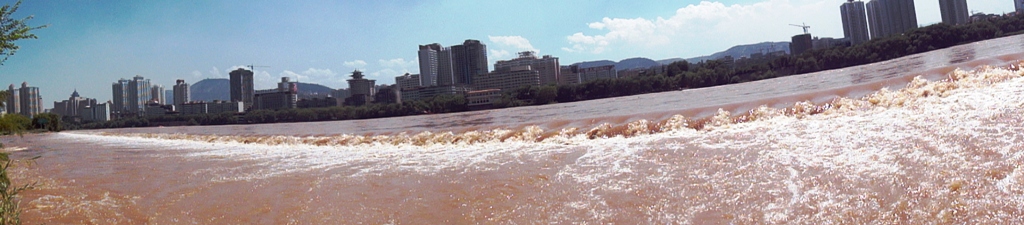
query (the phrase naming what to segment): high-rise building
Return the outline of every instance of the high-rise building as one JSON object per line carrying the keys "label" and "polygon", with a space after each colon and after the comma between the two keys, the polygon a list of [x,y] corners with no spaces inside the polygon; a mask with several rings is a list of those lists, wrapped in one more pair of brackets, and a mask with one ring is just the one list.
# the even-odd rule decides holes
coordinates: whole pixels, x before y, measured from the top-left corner
{"label": "high-rise building", "polygon": [[942,22],[947,24],[952,25],[966,24],[969,20],[969,12],[967,6],[966,0],[939,0],[940,12],[941,12]]}
{"label": "high-rise building", "polygon": [[97,105],[96,99],[80,97],[76,89],[71,95],[69,99],[59,102],[54,101],[54,106],[51,112],[65,117],[72,117],[86,119],[90,119],[92,118],[87,118],[82,114],[86,111],[90,110]]}
{"label": "high-rise building", "polygon": [[127,87],[127,97],[125,102],[125,106],[127,109],[127,113],[137,116],[144,116],[146,104],[152,99],[151,92],[150,90],[152,86],[149,79],[145,79],[144,77],[138,75],[129,80]]}
{"label": "high-rise building", "polygon": [[128,101],[128,88],[130,81],[123,78],[112,84],[112,104],[110,109],[111,113],[114,117],[119,118],[128,113],[127,103]]}
{"label": "high-rise building", "polygon": [[43,112],[42,105],[42,101],[38,87],[28,87],[27,82],[23,82],[21,87],[19,90],[20,114],[30,118],[38,114]]}
{"label": "high-rise building", "polygon": [[452,56],[452,52],[451,48],[445,48],[441,49],[438,53],[438,70],[437,85],[454,85],[454,76]]}
{"label": "high-rise building", "polygon": [[230,101],[243,102],[243,106],[247,111],[252,105],[254,96],[253,71],[240,68],[229,73],[230,77]]}
{"label": "high-rise building", "polygon": [[420,84],[424,86],[430,86],[437,85],[437,80],[439,68],[439,55],[442,48],[440,44],[434,43],[435,44],[424,45],[420,45],[418,51],[420,75]]}
{"label": "high-rise building", "polygon": [[477,40],[467,40],[461,45],[452,46],[451,51],[453,70],[453,80],[455,84],[473,84],[473,77],[480,74],[485,74],[489,72],[489,66],[486,53],[486,46]]}
{"label": "high-rise building", "polygon": [[373,99],[375,80],[365,79],[361,71],[356,70],[351,74],[352,79],[348,79],[347,81],[349,85],[349,98],[344,101],[351,104],[348,105],[361,105],[373,101]]}
{"label": "high-rise building", "polygon": [[161,85],[152,85],[150,90],[151,92],[151,98],[149,102],[156,103],[162,105],[167,104],[164,87]]}
{"label": "high-rise building", "polygon": [[849,0],[840,7],[845,38],[850,40],[851,44],[856,45],[865,42],[870,38],[869,33],[866,12],[864,2]]}
{"label": "high-rise building", "polygon": [[866,4],[871,39],[885,37],[902,33],[917,27],[916,13],[913,0],[872,0]]}
{"label": "high-rise building", "polygon": [[8,91],[8,95],[6,101],[6,113],[13,114],[19,114],[21,110],[20,106],[21,106],[19,94],[20,94],[20,90],[15,88],[14,84],[10,84]]}
{"label": "high-rise building", "polygon": [[792,55],[798,55],[813,48],[813,44],[811,34],[804,34],[796,35],[792,37],[790,47],[790,51]]}
{"label": "high-rise building", "polygon": [[1024,13],[1024,0],[1014,0],[1014,3],[1016,12]]}
{"label": "high-rise building", "polygon": [[507,60],[501,60],[496,62],[494,68],[495,71],[522,66],[528,66],[533,70],[539,71],[540,76],[540,85],[557,84],[561,72],[558,58],[546,55],[541,58],[536,57],[535,52],[529,51],[528,51],[518,53],[518,58]]}
{"label": "high-rise building", "polygon": [[191,97],[190,96],[189,84],[182,79],[178,79],[173,89],[174,95],[173,93],[174,105],[180,105],[190,101]]}

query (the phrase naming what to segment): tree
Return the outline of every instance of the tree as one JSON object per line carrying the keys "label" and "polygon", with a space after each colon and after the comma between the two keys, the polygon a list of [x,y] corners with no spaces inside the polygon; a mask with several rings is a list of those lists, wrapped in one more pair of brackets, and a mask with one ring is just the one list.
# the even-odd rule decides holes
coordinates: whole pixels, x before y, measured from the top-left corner
{"label": "tree", "polygon": [[34,16],[29,16],[22,19],[15,19],[12,17],[19,7],[21,3],[20,0],[13,5],[6,5],[0,8],[0,53],[3,57],[0,61],[0,65],[1,65],[20,48],[13,42],[24,39],[37,39],[37,36],[31,33],[29,31],[45,28],[46,25],[34,27],[27,25],[28,20],[32,19]]}

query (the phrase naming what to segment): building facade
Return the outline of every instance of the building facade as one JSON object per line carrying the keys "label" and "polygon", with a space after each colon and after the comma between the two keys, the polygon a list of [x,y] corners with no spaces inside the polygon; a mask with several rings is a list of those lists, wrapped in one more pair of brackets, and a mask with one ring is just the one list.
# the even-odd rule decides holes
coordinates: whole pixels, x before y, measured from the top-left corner
{"label": "building facade", "polygon": [[868,27],[867,16],[864,2],[849,0],[840,7],[844,34],[845,38],[849,40],[851,44],[856,45],[865,42],[870,39],[870,35]]}
{"label": "building facade", "polygon": [[940,11],[941,13],[942,22],[951,25],[957,25],[964,24],[968,23],[969,19],[969,11],[967,5],[966,0],[939,0]]}
{"label": "building facade", "polygon": [[477,40],[467,40],[461,45],[451,46],[451,53],[453,69],[453,84],[473,84],[473,77],[481,74],[485,74],[489,72],[489,64],[487,58],[487,53],[486,46]]}
{"label": "building facade", "polygon": [[577,72],[579,67],[575,65],[570,65],[568,66],[560,66],[560,75],[558,85],[572,85],[581,83],[579,75]]}
{"label": "building facade", "polygon": [[20,114],[21,108],[20,99],[19,95],[21,90],[15,88],[14,84],[10,84],[8,91],[8,95],[6,101],[6,113],[13,114]]}
{"label": "building facade", "polygon": [[253,71],[240,68],[229,73],[230,91],[230,101],[242,102],[245,109],[249,109],[253,105],[254,97]]}
{"label": "building facade", "polygon": [[421,45],[420,44],[418,53],[420,74],[420,84],[427,86],[437,85],[437,81],[439,68],[439,55],[442,48],[440,44],[434,43],[435,44]]}
{"label": "building facade", "polygon": [[84,118],[83,113],[88,110],[92,108],[96,107],[97,103],[96,99],[86,98],[80,97],[76,89],[71,95],[69,99],[58,102],[54,101],[54,106],[51,112],[60,116],[65,117],[80,118]]}
{"label": "building facade", "polygon": [[33,117],[33,116],[43,112],[43,108],[41,95],[38,87],[29,87],[27,82],[23,82],[18,94],[20,106],[20,114],[27,117]]}
{"label": "building facade", "polygon": [[205,114],[216,114],[228,112],[231,113],[239,113],[244,112],[244,103],[239,102],[215,101],[213,102],[191,102],[175,105],[175,110],[184,115]]}
{"label": "building facade", "polygon": [[918,27],[915,8],[913,0],[871,0],[866,6],[871,39],[886,37],[893,35],[901,34],[909,30]]}
{"label": "building facade", "polygon": [[255,94],[255,100],[254,109],[261,110],[268,110],[291,109],[297,108],[298,92],[297,83],[291,82],[288,77],[282,77],[277,89],[263,90],[257,91]]}
{"label": "building facade", "polygon": [[559,77],[561,73],[559,58],[548,55],[539,58],[534,54],[536,52],[528,51],[518,53],[518,58],[507,60],[501,60],[496,62],[494,68],[495,71],[520,66],[529,66],[534,70],[538,71],[540,75],[540,81],[541,85],[558,84]]}
{"label": "building facade", "polygon": [[584,68],[577,68],[575,71],[579,77],[580,83],[584,83],[595,80],[606,79],[613,79],[617,78],[617,72],[614,65],[606,65],[608,66],[603,66]]}
{"label": "building facade", "polygon": [[174,103],[172,104],[178,105],[183,104],[189,102],[191,98],[190,93],[189,84],[185,82],[186,81],[182,79],[178,79],[176,83],[173,88],[173,97]]}
{"label": "building facade", "polygon": [[151,94],[151,98],[149,102],[163,105],[168,103],[166,100],[165,92],[165,88],[161,85],[152,85],[151,90],[150,88]]}
{"label": "building facade", "polygon": [[349,98],[362,98],[358,101],[353,102],[372,102],[374,92],[375,80],[365,79],[361,71],[355,70],[351,76],[352,78],[347,80],[349,87]]}
{"label": "building facade", "polygon": [[150,80],[138,75],[129,80],[125,89],[126,93],[124,93],[125,98],[123,103],[126,110],[121,114],[125,115],[144,116],[146,104],[152,100],[152,96]]}
{"label": "building facade", "polygon": [[111,113],[114,118],[119,118],[123,115],[127,114],[128,90],[129,80],[122,78],[112,84]]}
{"label": "building facade", "polygon": [[540,73],[527,65],[526,66],[506,67],[494,71],[490,73],[478,75],[474,77],[475,83],[473,87],[478,90],[493,89],[500,89],[505,91],[514,90],[524,86],[540,86]]}
{"label": "building facade", "polygon": [[454,73],[452,57],[452,52],[451,48],[445,48],[441,49],[438,54],[438,75],[436,85],[454,85]]}
{"label": "building facade", "polygon": [[411,101],[424,100],[431,99],[437,96],[444,95],[458,95],[463,94],[471,90],[470,86],[464,85],[437,85],[439,86],[422,87],[412,88],[414,89],[402,90],[400,92],[400,96],[403,101]]}
{"label": "building facade", "polygon": [[790,47],[790,51],[792,55],[798,55],[802,53],[812,49],[813,45],[812,38],[810,34],[801,34],[793,36],[791,42]]}
{"label": "building facade", "polygon": [[1024,0],[1014,0],[1014,3],[1016,12],[1023,13],[1024,13]]}
{"label": "building facade", "polygon": [[421,85],[421,74],[410,74],[406,73],[405,75],[396,77],[395,80],[396,80],[395,84],[398,85],[398,89],[409,89],[421,86],[435,86],[433,85]]}

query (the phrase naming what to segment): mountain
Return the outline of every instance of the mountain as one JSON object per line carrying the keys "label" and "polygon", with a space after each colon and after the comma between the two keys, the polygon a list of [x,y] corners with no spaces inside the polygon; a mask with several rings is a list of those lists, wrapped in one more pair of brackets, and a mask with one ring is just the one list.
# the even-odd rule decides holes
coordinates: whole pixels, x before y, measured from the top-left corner
{"label": "mountain", "polygon": [[208,102],[216,100],[221,100],[225,101],[230,100],[229,85],[229,79],[204,79],[189,86],[191,101],[206,101]]}
{"label": "mountain", "polygon": [[[229,79],[205,79],[191,85],[190,88],[192,101],[207,101],[222,100],[226,101],[230,99],[229,86]],[[334,89],[319,84],[305,83],[298,83],[297,85],[300,96],[325,96],[330,94]]]}
{"label": "mountain", "polygon": [[599,61],[594,61],[580,62],[572,64],[577,66],[580,68],[587,68],[605,66],[611,65],[615,65],[617,63],[616,62],[608,60],[601,60]]}
{"label": "mountain", "polygon": [[783,51],[789,54],[789,46],[790,42],[762,42],[762,43],[734,46],[722,52],[718,52],[708,56],[697,57],[686,59],[687,62],[695,63],[697,62],[714,59],[718,59],[727,56],[732,56],[735,60],[744,57],[749,57],[751,54],[770,51],[772,50],[777,51]]}
{"label": "mountain", "polygon": [[655,61],[658,62],[659,64],[666,65],[679,61],[683,61],[686,59],[680,58],[668,58],[670,59],[666,59]]}
{"label": "mountain", "polygon": [[644,69],[652,67],[661,65],[661,64],[653,60],[646,58],[632,58],[628,59],[625,59],[615,64],[615,69],[619,71],[631,69]]}

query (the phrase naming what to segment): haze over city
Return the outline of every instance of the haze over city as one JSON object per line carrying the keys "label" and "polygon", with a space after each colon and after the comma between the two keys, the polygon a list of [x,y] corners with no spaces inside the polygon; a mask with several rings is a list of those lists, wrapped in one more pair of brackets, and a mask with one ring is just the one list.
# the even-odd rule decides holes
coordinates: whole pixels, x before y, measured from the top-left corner
{"label": "haze over city", "polygon": [[[406,73],[418,73],[417,46],[432,43],[455,45],[467,39],[480,40],[487,45],[489,61],[512,59],[518,51],[536,51],[541,55],[560,57],[563,65],[590,60],[618,60],[634,57],[644,57],[656,60],[707,55],[735,45],[787,40],[803,31],[788,24],[807,23],[812,35],[822,37],[843,37],[838,7],[845,1],[770,0],[766,1],[648,1],[641,3],[621,1],[529,1],[477,3],[468,1],[348,2],[318,1],[282,2],[240,1],[192,2],[77,1],[25,1],[15,17],[35,15],[30,24],[50,26],[35,32],[40,39],[20,41],[22,48],[0,68],[5,84],[26,82],[41,89],[44,104],[65,98],[76,88],[81,95],[105,101],[110,99],[110,84],[119,79],[141,75],[169,88],[177,78],[193,83],[206,78],[227,78],[228,71],[249,64],[268,66],[256,69],[255,84],[257,89],[272,88],[280,77],[291,77],[299,81],[322,84],[332,88],[346,88],[345,79],[352,70],[359,69],[380,84],[394,83],[394,77]],[[1009,0],[973,0],[967,2],[971,11],[998,14],[1014,10]],[[920,26],[940,22],[937,1],[914,1]]]}

